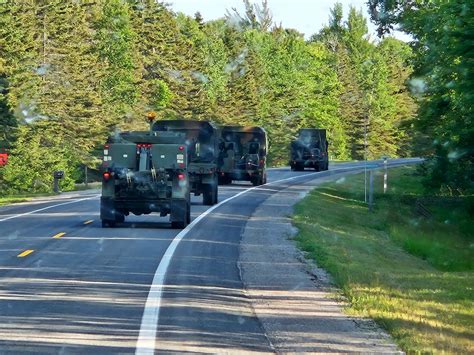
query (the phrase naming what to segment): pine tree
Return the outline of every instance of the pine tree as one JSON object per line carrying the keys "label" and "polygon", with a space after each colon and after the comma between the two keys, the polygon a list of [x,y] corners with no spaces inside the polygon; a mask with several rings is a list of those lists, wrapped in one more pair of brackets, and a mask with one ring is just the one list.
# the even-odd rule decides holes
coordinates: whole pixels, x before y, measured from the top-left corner
{"label": "pine tree", "polygon": [[96,33],[95,40],[98,44],[96,49],[105,67],[105,74],[101,81],[104,98],[107,105],[109,113],[117,123],[123,120],[133,120],[135,113],[135,108],[140,96],[138,83],[140,82],[140,74],[138,56],[136,45],[138,40],[137,35],[132,25],[132,14],[128,3],[121,0],[101,0],[96,4],[101,9],[95,22],[94,26]]}

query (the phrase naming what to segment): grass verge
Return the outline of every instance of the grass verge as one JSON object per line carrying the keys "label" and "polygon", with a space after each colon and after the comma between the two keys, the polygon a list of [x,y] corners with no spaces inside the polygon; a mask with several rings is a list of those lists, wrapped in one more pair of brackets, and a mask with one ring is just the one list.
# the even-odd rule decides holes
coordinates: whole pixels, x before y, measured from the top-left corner
{"label": "grass verge", "polygon": [[[26,193],[24,194],[17,194],[4,196],[0,197],[0,206],[16,203],[25,202],[31,201],[33,198],[40,197],[44,197],[57,195],[54,193]],[[102,186],[100,182],[92,182],[94,183],[89,183],[87,187],[83,184],[76,184],[73,190],[66,192],[77,191],[82,191],[90,189],[98,189]]]}
{"label": "grass verge", "polygon": [[14,203],[26,202],[31,200],[32,198],[39,197],[49,196],[56,195],[53,193],[35,193],[33,194],[24,194],[12,195],[1,197],[0,198],[0,206],[6,205]]}
{"label": "grass verge", "polygon": [[[388,330],[402,349],[408,352],[429,352],[474,353],[474,275],[473,271],[474,249],[473,227],[466,209],[472,198],[423,197],[420,183],[414,166],[389,170],[389,189],[387,194],[376,191],[374,212],[369,212],[364,203],[364,174],[350,176],[322,186],[314,191],[296,206],[294,222],[300,231],[296,238],[301,248],[322,267],[328,271],[351,302],[347,310],[350,314],[371,317]],[[428,217],[418,216],[416,207],[420,203],[429,213]],[[381,176],[375,176],[376,186],[381,186]]]}

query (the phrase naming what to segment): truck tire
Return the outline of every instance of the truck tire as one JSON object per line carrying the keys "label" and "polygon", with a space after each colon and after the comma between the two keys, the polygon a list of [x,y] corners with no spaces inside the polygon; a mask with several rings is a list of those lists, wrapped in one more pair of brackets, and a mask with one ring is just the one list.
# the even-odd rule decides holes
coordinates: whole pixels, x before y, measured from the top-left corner
{"label": "truck tire", "polygon": [[252,177],[251,183],[252,181],[253,186],[259,186],[264,184],[264,180],[263,175],[259,175]]}
{"label": "truck tire", "polygon": [[116,210],[115,221],[117,223],[123,223],[125,220],[125,216],[124,214],[117,211]]}
{"label": "truck tire", "polygon": [[191,223],[191,214],[190,201],[188,201],[187,205],[186,222],[188,223],[186,223],[187,225]]}
{"label": "truck tire", "polygon": [[227,185],[232,183],[232,179],[227,175],[223,175],[225,176],[219,176],[218,179],[218,184],[221,185]]}
{"label": "truck tire", "polygon": [[209,184],[203,184],[203,205],[208,205],[208,206],[217,204],[218,198],[218,181],[217,176],[214,176],[213,181],[213,183]]}
{"label": "truck tire", "polygon": [[[173,229],[183,229],[189,224],[190,220],[190,204],[189,200],[185,200],[181,205],[180,203],[179,210],[171,211],[171,214],[174,215],[176,214],[180,216],[180,220],[176,220],[171,222],[171,225]],[[176,209],[178,206],[175,205]]]}
{"label": "truck tire", "polygon": [[112,228],[116,226],[116,222],[112,220],[103,220],[105,219],[101,220],[102,228],[112,227],[110,228]]}

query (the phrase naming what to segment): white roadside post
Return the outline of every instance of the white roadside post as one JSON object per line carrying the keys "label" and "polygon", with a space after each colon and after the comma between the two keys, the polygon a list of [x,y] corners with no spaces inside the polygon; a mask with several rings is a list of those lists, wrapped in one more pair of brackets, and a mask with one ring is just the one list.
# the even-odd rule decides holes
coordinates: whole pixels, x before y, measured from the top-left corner
{"label": "white roadside post", "polygon": [[388,172],[387,165],[387,157],[384,157],[384,176],[383,189],[383,193],[385,194],[387,190],[387,176]]}

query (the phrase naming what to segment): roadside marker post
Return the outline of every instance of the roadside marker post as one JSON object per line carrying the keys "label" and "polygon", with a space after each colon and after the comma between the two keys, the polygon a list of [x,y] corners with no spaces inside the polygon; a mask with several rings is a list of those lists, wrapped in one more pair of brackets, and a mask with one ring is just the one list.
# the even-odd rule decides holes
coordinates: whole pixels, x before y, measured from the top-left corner
{"label": "roadside marker post", "polygon": [[384,161],[384,174],[383,189],[383,193],[385,194],[387,190],[387,178],[388,172],[387,163],[387,159],[385,156]]}

